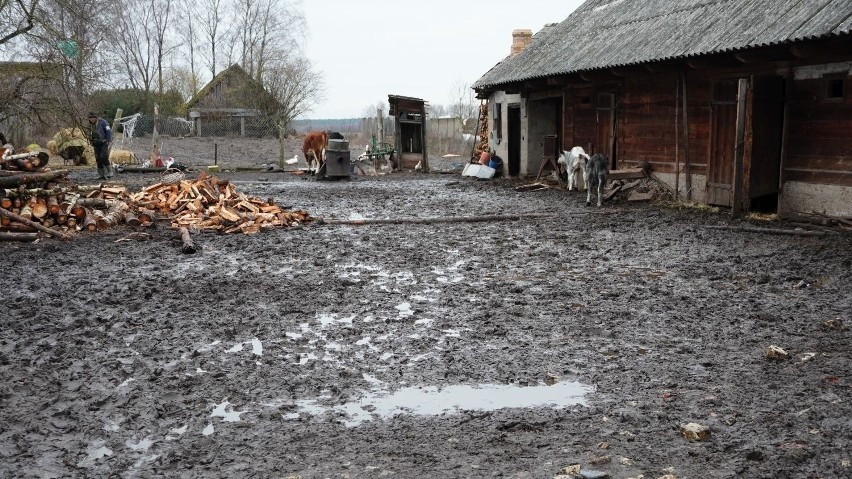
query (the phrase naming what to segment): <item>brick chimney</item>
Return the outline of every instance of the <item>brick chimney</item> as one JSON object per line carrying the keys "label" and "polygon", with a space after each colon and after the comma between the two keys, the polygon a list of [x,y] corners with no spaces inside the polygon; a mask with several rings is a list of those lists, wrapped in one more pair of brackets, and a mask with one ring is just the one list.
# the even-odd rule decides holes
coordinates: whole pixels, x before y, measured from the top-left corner
{"label": "brick chimney", "polygon": [[528,29],[517,29],[512,32],[513,39],[510,56],[513,57],[517,56],[520,53],[532,42],[532,31]]}

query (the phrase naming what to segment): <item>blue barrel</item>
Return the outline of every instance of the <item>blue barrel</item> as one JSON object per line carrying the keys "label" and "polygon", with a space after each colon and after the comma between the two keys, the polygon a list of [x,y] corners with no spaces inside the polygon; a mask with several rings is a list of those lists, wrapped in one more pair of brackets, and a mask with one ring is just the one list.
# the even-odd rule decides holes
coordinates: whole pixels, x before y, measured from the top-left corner
{"label": "blue barrel", "polygon": [[489,165],[489,167],[499,171],[502,167],[502,159],[496,155],[492,155],[489,161],[488,167]]}

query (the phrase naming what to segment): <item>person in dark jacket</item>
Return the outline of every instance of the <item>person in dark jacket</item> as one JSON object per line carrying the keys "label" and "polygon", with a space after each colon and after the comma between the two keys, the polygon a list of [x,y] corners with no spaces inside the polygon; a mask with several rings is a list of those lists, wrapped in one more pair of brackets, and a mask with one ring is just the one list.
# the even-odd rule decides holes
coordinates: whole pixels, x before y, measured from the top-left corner
{"label": "person in dark jacket", "polygon": [[110,125],[105,119],[100,118],[96,113],[92,112],[88,114],[88,119],[92,127],[91,140],[94,150],[99,177],[100,180],[112,178],[114,174],[109,158],[110,145],[113,138],[113,134]]}

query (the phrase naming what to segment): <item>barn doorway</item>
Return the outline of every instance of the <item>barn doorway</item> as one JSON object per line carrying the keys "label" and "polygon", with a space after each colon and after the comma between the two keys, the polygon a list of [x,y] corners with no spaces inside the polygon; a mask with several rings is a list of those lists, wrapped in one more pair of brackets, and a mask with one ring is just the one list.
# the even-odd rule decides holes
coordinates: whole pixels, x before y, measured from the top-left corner
{"label": "barn doorway", "polygon": [[[779,187],[785,94],[786,84],[784,78],[777,76],[756,77],[748,83],[749,91],[746,107],[748,120],[743,126],[751,131],[745,135],[752,139],[743,161],[743,179],[736,182],[741,186],[744,200],[742,206],[749,210],[772,213],[777,211]],[[723,80],[714,83],[713,92],[711,128],[711,154],[708,165],[707,204],[733,207],[735,168],[735,156],[737,136],[737,80]]]}
{"label": "barn doorway", "polygon": [[706,204],[715,205],[731,207],[733,195],[734,159],[736,136],[737,110],[737,80],[732,80],[716,81],[713,86],[713,95],[711,105],[711,153],[708,166],[708,174],[706,190]]}
{"label": "barn doorway", "polygon": [[521,165],[521,109],[519,105],[508,105],[508,112],[508,176],[513,177],[519,176]]}
{"label": "barn doorway", "polygon": [[752,130],[753,143],[748,172],[747,196],[749,210],[765,213],[777,213],[780,176],[786,82],[784,78],[779,76],[758,77],[753,81]]}

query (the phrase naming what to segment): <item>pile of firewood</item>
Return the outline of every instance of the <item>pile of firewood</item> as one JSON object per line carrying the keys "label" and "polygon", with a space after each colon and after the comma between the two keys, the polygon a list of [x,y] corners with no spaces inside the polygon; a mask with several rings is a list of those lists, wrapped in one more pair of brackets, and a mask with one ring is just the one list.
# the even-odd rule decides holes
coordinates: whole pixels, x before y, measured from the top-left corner
{"label": "pile of firewood", "polygon": [[141,192],[129,195],[128,201],[132,206],[142,210],[151,210],[171,219],[171,226],[175,228],[185,228],[203,230],[212,230],[224,233],[242,232],[248,234],[256,233],[265,228],[295,226],[313,220],[307,212],[298,210],[287,211],[274,204],[273,199],[263,200],[242,194],[227,180],[221,180],[202,171],[197,179],[192,181],[184,180],[174,183],[160,182],[144,188]]}
{"label": "pile of firewood", "polygon": [[477,144],[475,148],[474,156],[478,157],[479,154],[483,152],[490,152],[488,128],[488,103],[484,103],[480,105],[480,116],[478,124],[477,139]]}
{"label": "pile of firewood", "polygon": [[29,241],[36,239],[39,232],[67,239],[75,232],[105,230],[124,224],[131,226],[150,226],[158,219],[168,220],[175,229],[185,228],[217,231],[221,233],[243,232],[247,234],[256,233],[265,228],[294,226],[313,220],[306,211],[286,211],[273,203],[272,199],[265,201],[242,194],[229,182],[203,173],[194,181],[183,180],[173,183],[161,182],[150,186],[137,193],[128,192],[124,186],[107,184],[89,185],[75,185],[68,182],[66,169],[58,171],[28,174],[7,172],[0,177],[0,239]]}
{"label": "pile of firewood", "polygon": [[45,168],[49,160],[49,154],[43,151],[24,149],[16,153],[11,145],[0,146],[0,169],[6,170],[34,172]]}

